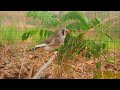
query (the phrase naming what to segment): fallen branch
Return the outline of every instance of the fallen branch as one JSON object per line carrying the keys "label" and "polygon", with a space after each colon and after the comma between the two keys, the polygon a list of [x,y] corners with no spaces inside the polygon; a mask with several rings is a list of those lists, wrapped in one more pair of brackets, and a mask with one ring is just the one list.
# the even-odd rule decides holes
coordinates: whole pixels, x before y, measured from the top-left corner
{"label": "fallen branch", "polygon": [[29,80],[31,77],[33,72],[34,66],[33,64],[32,66],[29,73],[28,78]]}
{"label": "fallen branch", "polygon": [[19,78],[20,80],[20,76],[23,68],[24,62],[24,58],[22,61],[20,70],[19,74]]}
{"label": "fallen branch", "polygon": [[52,62],[55,58],[57,54],[57,52],[54,52],[54,54],[48,61],[48,62],[43,65],[33,77],[32,79],[40,79],[40,78],[42,75],[44,70],[47,69],[47,68]]}

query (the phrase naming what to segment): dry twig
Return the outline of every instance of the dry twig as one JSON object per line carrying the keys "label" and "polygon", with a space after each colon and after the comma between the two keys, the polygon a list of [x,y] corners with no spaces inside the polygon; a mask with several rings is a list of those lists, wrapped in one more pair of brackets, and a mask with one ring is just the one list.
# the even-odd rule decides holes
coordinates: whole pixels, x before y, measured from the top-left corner
{"label": "dry twig", "polygon": [[48,61],[48,62],[43,65],[33,77],[32,79],[40,79],[40,78],[42,75],[44,70],[47,69],[47,68],[52,62],[55,58],[57,54],[57,52],[54,52],[54,54]]}

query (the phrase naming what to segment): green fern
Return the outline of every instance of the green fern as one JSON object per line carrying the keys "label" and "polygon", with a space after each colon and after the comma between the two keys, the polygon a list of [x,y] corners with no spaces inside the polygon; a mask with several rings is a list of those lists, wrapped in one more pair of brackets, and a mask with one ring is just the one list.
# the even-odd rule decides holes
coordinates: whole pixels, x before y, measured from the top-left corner
{"label": "green fern", "polygon": [[41,20],[44,25],[51,27],[57,27],[59,23],[57,20],[58,19],[54,16],[56,15],[52,15],[54,14],[47,12],[49,11],[29,11],[26,16],[29,17],[33,17],[33,19],[37,19]]}
{"label": "green fern", "polygon": [[[86,15],[81,12],[73,11],[71,12],[70,12],[64,15],[62,18],[63,21],[72,20],[79,20],[80,24],[79,22],[77,26],[79,25],[79,28],[83,30],[89,30],[90,28],[89,24],[89,20]],[[75,25],[73,24],[70,26],[75,27]],[[71,25],[67,26],[67,27],[71,27],[69,26]]]}
{"label": "green fern", "polygon": [[52,33],[53,35],[53,32],[48,30],[35,30],[37,29],[33,30],[27,31],[22,35],[22,40],[26,40],[32,36],[36,35],[39,31],[39,33],[40,39],[44,39],[51,35]]}
{"label": "green fern", "polygon": [[80,22],[76,22],[72,23],[66,26],[66,28],[73,30],[80,30],[81,28]]}

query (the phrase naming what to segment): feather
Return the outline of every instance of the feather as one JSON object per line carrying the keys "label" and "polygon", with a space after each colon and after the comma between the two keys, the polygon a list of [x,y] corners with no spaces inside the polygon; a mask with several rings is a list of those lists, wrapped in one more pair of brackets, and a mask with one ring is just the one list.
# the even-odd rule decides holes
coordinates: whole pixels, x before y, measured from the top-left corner
{"label": "feather", "polygon": [[29,50],[31,51],[32,49],[32,51],[37,49],[38,48],[43,47],[48,45],[44,43],[41,44],[37,45],[33,48]]}
{"label": "feather", "polygon": [[36,45],[35,48],[38,48],[46,46],[48,44],[43,43],[42,44]]}

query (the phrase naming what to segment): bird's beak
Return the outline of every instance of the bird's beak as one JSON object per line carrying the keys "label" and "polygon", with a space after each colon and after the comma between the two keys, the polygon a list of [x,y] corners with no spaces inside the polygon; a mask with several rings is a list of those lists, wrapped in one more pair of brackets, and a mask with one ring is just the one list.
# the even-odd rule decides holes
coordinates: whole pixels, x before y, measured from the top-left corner
{"label": "bird's beak", "polygon": [[68,35],[70,32],[70,30],[67,29],[66,32]]}

